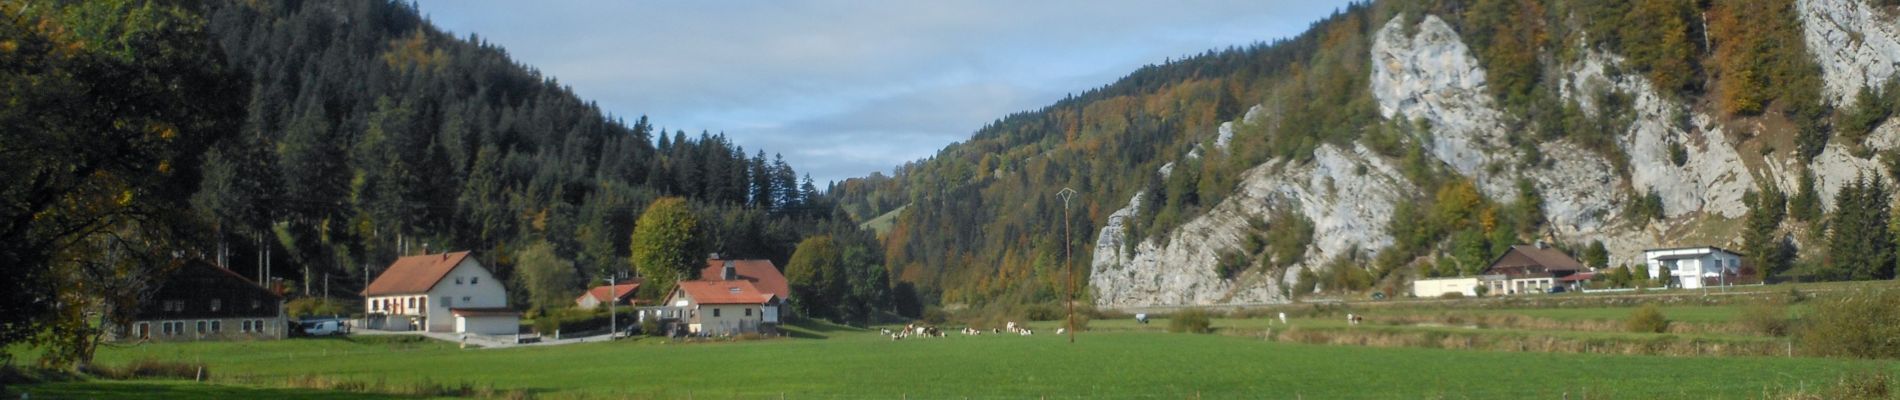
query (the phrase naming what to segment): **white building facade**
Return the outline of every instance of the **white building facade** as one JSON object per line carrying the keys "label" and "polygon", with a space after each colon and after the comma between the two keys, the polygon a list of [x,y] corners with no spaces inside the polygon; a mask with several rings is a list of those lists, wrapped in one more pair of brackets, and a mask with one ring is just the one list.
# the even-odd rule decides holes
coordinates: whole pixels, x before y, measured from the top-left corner
{"label": "white building facade", "polygon": [[1644,257],[1652,279],[1666,279],[1669,286],[1688,289],[1734,284],[1742,271],[1741,255],[1718,247],[1710,246],[1644,250]]}
{"label": "white building facade", "polygon": [[459,324],[453,310],[462,309],[482,310],[487,317],[508,307],[506,288],[468,252],[458,252],[404,257],[397,260],[364,291],[366,314],[371,316],[371,328],[389,330],[423,330],[431,332],[466,332],[466,324]]}

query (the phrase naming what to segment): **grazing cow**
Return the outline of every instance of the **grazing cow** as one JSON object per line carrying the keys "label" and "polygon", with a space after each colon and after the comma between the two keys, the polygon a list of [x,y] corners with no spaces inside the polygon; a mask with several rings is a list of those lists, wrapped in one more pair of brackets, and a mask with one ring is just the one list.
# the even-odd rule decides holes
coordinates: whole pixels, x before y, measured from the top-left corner
{"label": "grazing cow", "polygon": [[1362,315],[1352,314],[1348,314],[1347,318],[1350,325],[1357,325],[1361,323],[1364,319]]}
{"label": "grazing cow", "polygon": [[1006,330],[1013,333],[1017,333],[1020,330],[1016,322],[1010,321],[1012,322],[1007,322],[1006,326]]}
{"label": "grazing cow", "polygon": [[1135,315],[1135,319],[1141,324],[1148,324],[1149,320],[1148,319],[1148,315],[1144,313],[1139,313]]}
{"label": "grazing cow", "polygon": [[1287,324],[1287,317],[1285,312],[1279,312],[1278,315],[1280,321],[1283,325]]}
{"label": "grazing cow", "polygon": [[1065,334],[1066,330],[1066,328],[1058,328],[1058,329],[1055,333],[1055,334],[1060,335]]}
{"label": "grazing cow", "polygon": [[882,334],[888,336],[893,334],[893,333],[890,329],[886,328],[883,328],[879,330]]}
{"label": "grazing cow", "polygon": [[1024,336],[1029,336],[1033,335],[1033,331],[1029,329],[1021,329],[1019,335]]}

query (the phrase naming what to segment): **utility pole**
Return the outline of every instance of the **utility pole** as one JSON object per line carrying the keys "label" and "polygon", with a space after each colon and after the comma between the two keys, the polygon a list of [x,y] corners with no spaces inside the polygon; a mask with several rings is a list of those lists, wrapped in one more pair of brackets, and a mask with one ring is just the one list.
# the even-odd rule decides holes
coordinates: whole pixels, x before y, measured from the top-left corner
{"label": "utility pole", "polygon": [[1071,241],[1069,235],[1069,201],[1078,193],[1074,190],[1066,187],[1056,194],[1062,199],[1064,207],[1063,221],[1064,225],[1064,240],[1066,281],[1067,293],[1066,300],[1068,309],[1067,328],[1070,343],[1074,344],[1077,327],[1075,325],[1075,277],[1074,270],[1071,260],[1072,256]]}

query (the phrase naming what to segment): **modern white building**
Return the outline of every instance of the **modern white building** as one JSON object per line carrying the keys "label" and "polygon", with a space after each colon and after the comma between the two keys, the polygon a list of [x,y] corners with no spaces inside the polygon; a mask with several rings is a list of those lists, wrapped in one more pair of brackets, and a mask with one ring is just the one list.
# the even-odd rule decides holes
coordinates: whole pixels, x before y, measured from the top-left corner
{"label": "modern white building", "polygon": [[467,251],[459,252],[402,257],[395,261],[364,290],[366,312],[372,329],[491,334],[517,334],[518,314],[508,309],[506,288]]}
{"label": "modern white building", "polygon": [[1669,286],[1690,289],[1712,286],[1734,284],[1742,270],[1740,254],[1713,246],[1652,249],[1644,250],[1644,257],[1652,279],[1665,279]]}

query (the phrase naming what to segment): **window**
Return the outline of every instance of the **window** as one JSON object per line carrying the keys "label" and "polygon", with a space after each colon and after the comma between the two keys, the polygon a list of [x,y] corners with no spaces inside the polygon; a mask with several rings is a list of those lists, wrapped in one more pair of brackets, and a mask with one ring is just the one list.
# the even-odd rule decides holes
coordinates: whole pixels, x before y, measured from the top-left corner
{"label": "window", "polygon": [[207,332],[207,321],[201,320],[196,322],[196,328],[197,328],[196,332],[201,334]]}
{"label": "window", "polygon": [[445,307],[452,307],[452,297],[444,296],[441,300],[441,304]]}
{"label": "window", "polygon": [[263,320],[253,320],[254,330],[259,333],[263,333],[266,332],[264,322]]}
{"label": "window", "polygon": [[241,321],[241,332],[248,333],[252,331],[252,321],[248,320],[243,320],[245,321]]}
{"label": "window", "polygon": [[162,302],[163,312],[180,312],[184,311],[185,303],[183,300],[166,300]]}
{"label": "window", "polygon": [[713,317],[719,317],[720,315],[721,310],[716,308],[712,310],[713,312]]}
{"label": "window", "polygon": [[463,277],[456,277],[455,280],[455,284],[459,285],[463,284]]}
{"label": "window", "polygon": [[221,321],[217,320],[211,320],[210,323],[210,332],[215,333],[221,332]]}
{"label": "window", "polygon": [[464,304],[468,303],[471,301],[471,297],[467,296],[462,296],[461,300]]}
{"label": "window", "polygon": [[745,316],[749,317],[753,315],[753,310],[750,308],[746,308],[745,311]]}
{"label": "window", "polygon": [[211,300],[209,309],[213,312],[216,312],[220,310],[222,303],[222,299],[217,299],[215,298]]}
{"label": "window", "polygon": [[136,325],[134,334],[136,338],[142,339],[149,338],[151,334],[149,324],[148,322],[141,322]]}
{"label": "window", "polygon": [[161,323],[161,328],[162,334],[166,336],[170,336],[174,334],[172,322],[166,321]]}
{"label": "window", "polygon": [[479,281],[479,277],[470,277],[469,282],[472,286],[472,284],[477,284]]}

